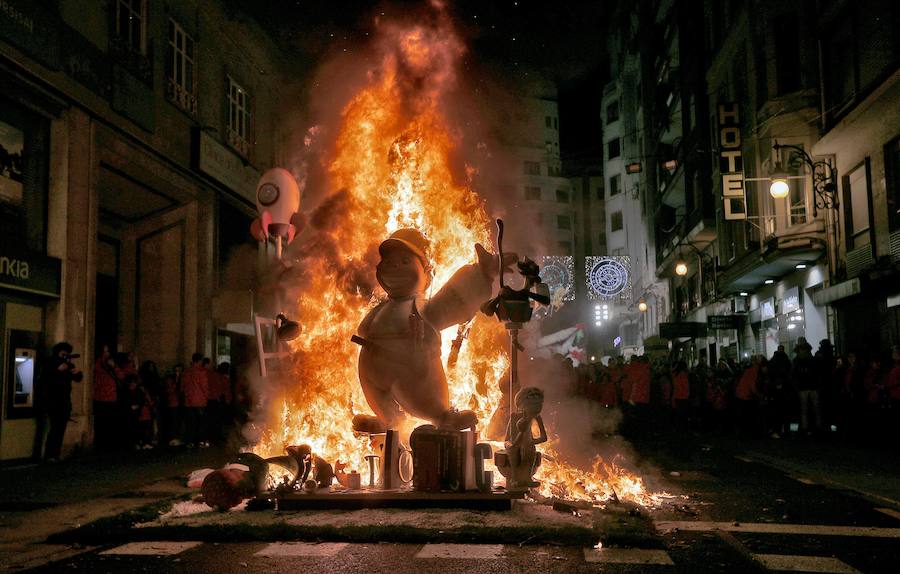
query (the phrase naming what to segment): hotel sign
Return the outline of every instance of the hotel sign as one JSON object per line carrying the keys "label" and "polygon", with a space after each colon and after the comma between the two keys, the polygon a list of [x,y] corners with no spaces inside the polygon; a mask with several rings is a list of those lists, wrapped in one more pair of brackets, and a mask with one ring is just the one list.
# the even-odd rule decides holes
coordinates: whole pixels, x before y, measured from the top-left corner
{"label": "hotel sign", "polygon": [[737,220],[745,220],[747,215],[742,156],[739,108],[736,102],[718,104],[717,116],[719,128],[718,133],[718,144],[720,159],[719,170],[721,174],[724,214],[726,221]]}

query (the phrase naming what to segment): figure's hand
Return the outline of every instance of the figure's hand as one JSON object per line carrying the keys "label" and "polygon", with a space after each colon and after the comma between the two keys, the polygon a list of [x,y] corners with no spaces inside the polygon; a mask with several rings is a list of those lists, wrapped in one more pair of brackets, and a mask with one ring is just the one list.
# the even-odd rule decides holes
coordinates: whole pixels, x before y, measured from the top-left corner
{"label": "figure's hand", "polygon": [[[478,260],[478,264],[482,272],[487,278],[491,279],[495,278],[499,274],[498,255],[488,252],[480,243],[476,243],[475,248]],[[504,272],[511,272],[510,268],[518,259],[517,255],[513,253],[503,253],[503,260]]]}

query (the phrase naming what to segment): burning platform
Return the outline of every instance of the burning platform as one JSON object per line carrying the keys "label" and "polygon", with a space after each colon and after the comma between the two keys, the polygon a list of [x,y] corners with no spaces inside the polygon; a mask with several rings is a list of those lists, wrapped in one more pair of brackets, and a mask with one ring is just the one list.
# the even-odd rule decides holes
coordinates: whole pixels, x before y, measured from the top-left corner
{"label": "burning platform", "polygon": [[484,511],[500,511],[513,509],[513,500],[521,500],[525,497],[525,492],[507,492],[503,491],[491,492],[435,493],[411,491],[373,491],[359,490],[357,491],[338,491],[323,493],[299,493],[282,496],[277,501],[277,509],[281,511],[294,510],[318,510],[322,509],[351,510],[377,508],[423,509],[444,508],[451,508]]}

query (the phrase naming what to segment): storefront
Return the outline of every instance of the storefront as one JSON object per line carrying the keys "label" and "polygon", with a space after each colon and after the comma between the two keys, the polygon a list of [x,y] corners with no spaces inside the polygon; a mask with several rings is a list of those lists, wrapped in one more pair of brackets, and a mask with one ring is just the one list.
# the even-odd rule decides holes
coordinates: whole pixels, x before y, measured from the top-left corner
{"label": "storefront", "polygon": [[2,367],[0,374],[0,402],[2,409],[0,416],[0,460],[28,458],[39,455],[43,436],[41,392],[39,381],[41,361],[46,356],[47,340],[45,331],[46,303],[59,296],[61,262],[57,259],[21,250],[13,250],[11,245],[5,244],[0,249],[0,343],[0,356]]}
{"label": "storefront", "polygon": [[821,289],[824,273],[824,266],[817,265],[788,276],[777,282],[769,285],[750,297],[749,330],[752,335],[752,346],[748,340],[747,348],[752,348],[753,352],[770,358],[780,345],[784,345],[786,351],[791,355],[799,339],[804,337],[815,350],[819,341],[829,337],[827,326],[827,316],[825,308],[816,304],[813,294]]}
{"label": "storefront", "polygon": [[42,424],[39,377],[41,360],[45,355],[47,344],[46,327],[47,303],[59,297],[61,282],[61,260],[46,255],[46,240],[48,185],[49,120],[15,102],[0,98],[0,460],[21,459],[39,455],[43,428]]}

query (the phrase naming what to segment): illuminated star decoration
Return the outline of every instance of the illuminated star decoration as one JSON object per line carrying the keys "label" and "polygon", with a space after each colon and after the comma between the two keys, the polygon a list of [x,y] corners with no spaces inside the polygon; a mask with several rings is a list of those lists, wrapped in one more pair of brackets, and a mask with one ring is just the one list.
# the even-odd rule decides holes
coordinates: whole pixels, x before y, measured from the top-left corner
{"label": "illuminated star decoration", "polygon": [[630,258],[626,256],[586,256],[585,261],[586,281],[590,298],[594,299],[627,301],[631,294]]}
{"label": "illuminated star decoration", "polygon": [[549,286],[551,300],[556,301],[571,301],[575,299],[574,280],[574,258],[571,256],[543,256],[540,273],[541,281]]}

